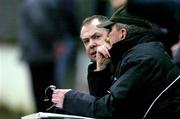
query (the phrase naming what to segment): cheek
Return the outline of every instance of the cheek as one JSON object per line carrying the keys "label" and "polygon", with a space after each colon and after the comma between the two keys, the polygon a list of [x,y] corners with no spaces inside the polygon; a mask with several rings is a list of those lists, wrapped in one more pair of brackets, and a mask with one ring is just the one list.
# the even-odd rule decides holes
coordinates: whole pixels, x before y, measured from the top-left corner
{"label": "cheek", "polygon": [[86,46],[85,49],[86,53],[90,52],[89,51],[89,47]]}
{"label": "cheek", "polygon": [[91,51],[90,47],[86,46],[85,49],[86,53],[90,58],[90,49]]}
{"label": "cheek", "polygon": [[88,45],[85,45],[84,43],[84,48],[87,54],[88,50]]}
{"label": "cheek", "polygon": [[86,54],[90,59],[91,57],[90,53],[88,49],[86,49]]}
{"label": "cheek", "polygon": [[116,44],[116,42],[118,38],[116,34],[112,34],[110,38],[111,40],[110,39],[110,43],[112,46],[115,42]]}
{"label": "cheek", "polygon": [[97,43],[96,41],[96,47],[100,46],[104,43],[104,39],[100,39]]}
{"label": "cheek", "polygon": [[113,45],[114,43],[113,39],[112,41],[111,39],[110,44]]}

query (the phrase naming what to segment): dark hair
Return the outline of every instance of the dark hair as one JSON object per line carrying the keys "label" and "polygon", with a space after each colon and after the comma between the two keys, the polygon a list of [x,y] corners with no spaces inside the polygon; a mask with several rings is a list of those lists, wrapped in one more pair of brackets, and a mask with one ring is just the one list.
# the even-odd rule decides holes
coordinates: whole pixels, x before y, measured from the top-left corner
{"label": "dark hair", "polygon": [[90,22],[94,20],[94,19],[98,19],[100,22],[104,22],[108,20],[109,19],[105,16],[101,15],[94,15],[89,17],[88,17],[84,19],[81,25],[81,27],[85,25],[86,24],[92,23]]}

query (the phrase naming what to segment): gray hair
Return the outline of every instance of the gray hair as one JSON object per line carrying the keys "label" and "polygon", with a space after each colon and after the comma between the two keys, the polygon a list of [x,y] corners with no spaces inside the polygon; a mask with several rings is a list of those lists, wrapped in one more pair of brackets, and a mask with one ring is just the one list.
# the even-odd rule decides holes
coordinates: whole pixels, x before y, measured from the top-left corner
{"label": "gray hair", "polygon": [[108,19],[106,16],[100,15],[95,15],[88,17],[84,19],[81,25],[81,27],[87,24],[90,24],[94,19],[98,19],[100,23],[101,22],[105,22],[109,20]]}
{"label": "gray hair", "polygon": [[128,33],[131,33],[134,32],[132,33],[137,32],[135,33],[146,32],[150,30],[148,29],[134,25],[129,25],[120,23],[116,23],[115,26],[118,28],[116,29],[120,29],[125,28],[126,29]]}

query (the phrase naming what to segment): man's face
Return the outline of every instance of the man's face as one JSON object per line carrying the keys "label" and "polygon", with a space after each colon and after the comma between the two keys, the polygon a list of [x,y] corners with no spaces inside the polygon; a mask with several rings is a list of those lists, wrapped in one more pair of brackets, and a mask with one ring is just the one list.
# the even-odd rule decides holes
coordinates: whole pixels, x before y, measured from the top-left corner
{"label": "man's face", "polygon": [[111,28],[111,30],[109,34],[109,41],[111,45],[112,45],[122,40],[124,40],[124,35],[123,37],[124,34],[122,30],[123,29],[119,29],[115,26],[117,25],[113,25]]}
{"label": "man's face", "polygon": [[95,20],[91,21],[91,23],[87,24],[84,25],[81,30],[81,34],[80,36],[85,47],[86,53],[91,60],[94,61],[96,60],[96,51],[98,46],[100,46],[105,43],[105,39],[107,38],[108,34],[108,30],[104,28],[99,28],[95,26],[101,23],[99,21],[98,19],[93,19]]}
{"label": "man's face", "polygon": [[110,0],[112,7],[116,9],[124,6],[127,2],[127,0]]}

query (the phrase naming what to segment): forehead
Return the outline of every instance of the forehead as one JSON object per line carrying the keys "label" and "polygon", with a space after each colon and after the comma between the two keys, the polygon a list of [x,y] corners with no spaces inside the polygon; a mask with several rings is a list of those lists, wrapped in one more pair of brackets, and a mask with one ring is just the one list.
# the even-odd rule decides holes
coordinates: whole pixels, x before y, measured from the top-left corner
{"label": "forehead", "polygon": [[107,32],[106,29],[102,28],[95,27],[99,24],[101,23],[96,19],[93,20],[93,21],[88,24],[84,25],[81,30],[81,36],[80,34],[81,38],[84,38],[89,37],[96,33],[103,34]]}

